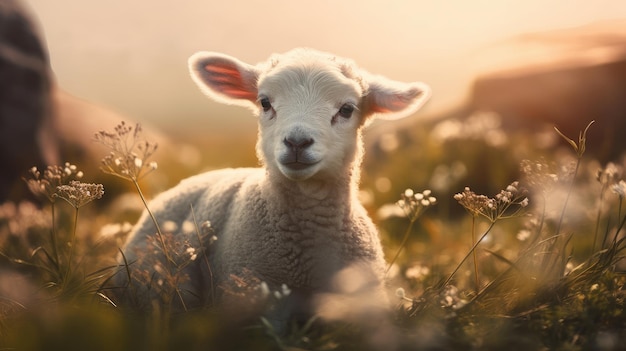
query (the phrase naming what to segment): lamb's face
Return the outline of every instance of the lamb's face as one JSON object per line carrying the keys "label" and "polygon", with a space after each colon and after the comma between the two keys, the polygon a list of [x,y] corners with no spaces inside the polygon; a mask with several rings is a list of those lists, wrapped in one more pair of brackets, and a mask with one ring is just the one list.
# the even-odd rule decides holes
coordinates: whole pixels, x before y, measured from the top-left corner
{"label": "lamb's face", "polygon": [[273,56],[269,61],[256,65],[250,65],[229,56],[217,53],[201,52],[194,54],[189,60],[192,77],[201,89],[214,100],[251,107],[259,115],[260,137],[257,146],[258,153],[271,174],[278,174],[295,181],[305,181],[309,179],[335,179],[343,175],[349,175],[360,141],[359,130],[371,116],[385,116],[389,119],[405,117],[419,109],[430,96],[430,89],[423,83],[402,83],[371,75],[355,66],[351,61],[309,49],[296,49],[284,54]]}
{"label": "lamb's face", "polygon": [[358,131],[362,123],[359,110],[363,93],[361,86],[353,79],[346,76],[338,65],[330,61],[317,61],[315,62],[303,62],[279,64],[260,77],[257,100],[259,111],[260,137],[257,149],[270,172],[277,172],[294,181],[304,181],[308,179],[332,179],[346,173],[345,168],[351,166],[359,140]]}

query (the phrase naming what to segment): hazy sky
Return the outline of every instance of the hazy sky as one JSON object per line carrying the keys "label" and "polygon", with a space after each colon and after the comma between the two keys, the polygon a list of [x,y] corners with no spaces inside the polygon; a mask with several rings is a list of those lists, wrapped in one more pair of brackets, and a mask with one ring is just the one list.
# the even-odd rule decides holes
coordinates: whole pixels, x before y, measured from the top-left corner
{"label": "hazy sky", "polygon": [[[297,46],[308,46],[351,58],[367,70],[399,80],[428,82],[434,90],[434,96],[426,112],[439,110],[461,100],[472,77],[472,62],[484,47],[517,33],[578,26],[599,20],[626,18],[626,1],[622,0],[499,0],[415,1],[322,0],[312,1],[280,0],[219,1],[207,0],[26,0],[39,19],[48,43],[53,68],[60,85],[72,94],[108,106],[117,111],[139,120],[154,120],[170,124],[223,110],[203,97],[188,77],[186,60],[193,52],[201,50],[221,51],[252,63],[263,60],[272,53],[285,51]],[[227,111],[243,115],[250,112],[234,108]]]}

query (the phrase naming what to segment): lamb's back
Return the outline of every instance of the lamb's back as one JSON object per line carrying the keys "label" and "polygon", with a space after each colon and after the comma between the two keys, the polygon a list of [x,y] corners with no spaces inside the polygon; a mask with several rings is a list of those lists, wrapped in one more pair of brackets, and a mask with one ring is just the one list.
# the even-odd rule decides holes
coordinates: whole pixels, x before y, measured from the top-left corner
{"label": "lamb's back", "polygon": [[[264,170],[257,168],[234,168],[206,172],[183,180],[176,186],[160,194],[153,200],[149,202],[148,206],[154,215],[163,233],[166,223],[174,223],[177,229],[174,233],[179,241],[186,240],[182,231],[185,222],[200,226],[207,220],[211,223],[212,230],[220,233],[231,212],[233,199],[244,182],[250,177],[255,177]],[[145,251],[149,242],[149,237],[155,235],[157,230],[147,211],[144,212],[127,240],[123,251],[127,258],[134,258],[137,254]]]}

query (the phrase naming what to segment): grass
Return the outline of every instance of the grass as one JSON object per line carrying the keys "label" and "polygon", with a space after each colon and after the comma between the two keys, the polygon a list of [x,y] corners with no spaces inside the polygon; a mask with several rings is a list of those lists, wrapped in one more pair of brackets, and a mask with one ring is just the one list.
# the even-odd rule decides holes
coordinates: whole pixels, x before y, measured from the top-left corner
{"label": "grass", "polygon": [[[590,154],[585,135],[594,131],[591,124],[574,140],[557,131],[534,133],[519,131],[506,133],[492,120],[482,123],[471,118],[456,122],[468,132],[450,133],[441,124],[420,126],[383,137],[394,142],[374,146],[364,164],[363,199],[378,223],[389,263],[387,274],[393,308],[388,314],[355,320],[348,317],[330,321],[312,320],[304,325],[295,325],[287,334],[274,331],[270,323],[259,316],[230,325],[217,309],[172,314],[169,307],[177,298],[177,274],[195,252],[169,241],[161,222],[155,244],[168,259],[169,290],[164,290],[163,307],[147,315],[114,304],[103,285],[113,273],[126,269],[114,260],[129,229],[122,221],[137,219],[90,203],[102,196],[102,185],[81,182],[88,177],[71,164],[32,170],[25,184],[43,199],[44,206],[38,207],[28,203],[0,205],[0,349],[39,350],[167,350],[171,349],[268,350],[395,350],[434,349],[438,350],[499,349],[619,350],[626,335],[624,241],[626,183],[622,180],[624,167],[619,160],[603,165]],[[143,140],[138,126],[121,125],[112,133],[100,132],[98,138],[113,151],[103,162],[104,171],[131,182],[142,204],[148,208],[141,186],[158,167],[149,160],[157,146]],[[208,235],[209,224],[193,223],[199,235]],[[429,190],[412,191],[416,184]],[[157,171],[168,172],[167,164]]]}

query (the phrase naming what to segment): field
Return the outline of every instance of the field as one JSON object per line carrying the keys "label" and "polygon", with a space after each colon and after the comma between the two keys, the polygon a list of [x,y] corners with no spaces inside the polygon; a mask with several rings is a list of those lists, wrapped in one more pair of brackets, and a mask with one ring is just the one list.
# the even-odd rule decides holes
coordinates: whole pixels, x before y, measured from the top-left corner
{"label": "field", "polygon": [[[174,162],[153,162],[160,150],[130,124],[97,134],[96,138],[115,153],[102,160],[101,184],[89,182],[97,171],[69,163],[46,169],[24,170],[26,184],[41,200],[41,205],[4,203],[0,208],[0,350],[422,350],[546,350],[619,350],[626,339],[624,237],[626,184],[623,179],[625,160],[603,160],[585,136],[595,133],[594,123],[580,125],[580,135],[564,135],[551,126],[526,130],[505,130],[500,116],[485,113],[437,122],[424,123],[369,139],[361,185],[361,198],[379,227],[388,262],[389,291],[393,307],[388,313],[374,314],[360,296],[344,296],[347,307],[326,318],[321,317],[279,334],[260,316],[232,325],[215,308],[172,315],[166,306],[147,315],[117,305],[109,298],[106,282],[113,273],[125,268],[116,264],[117,251],[149,197],[161,190],[158,179],[176,179],[198,172],[204,165],[182,171]],[[196,259],[191,251],[174,252],[179,259]],[[277,300],[270,295],[263,303],[269,309]],[[176,292],[176,284],[162,291],[170,297]]]}

